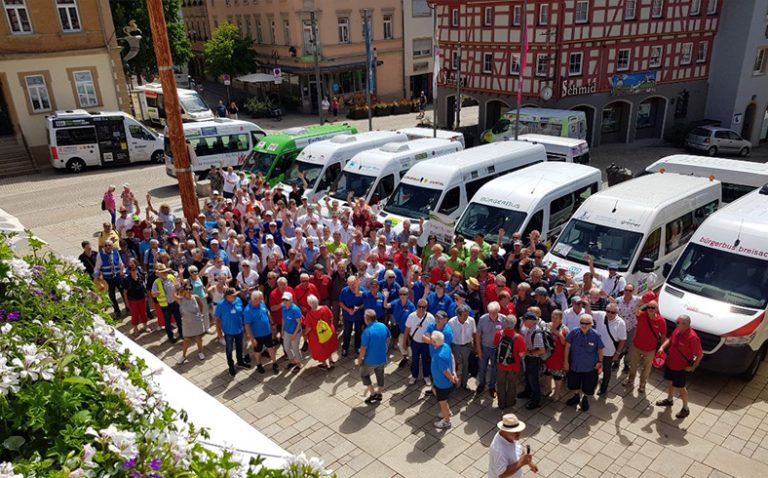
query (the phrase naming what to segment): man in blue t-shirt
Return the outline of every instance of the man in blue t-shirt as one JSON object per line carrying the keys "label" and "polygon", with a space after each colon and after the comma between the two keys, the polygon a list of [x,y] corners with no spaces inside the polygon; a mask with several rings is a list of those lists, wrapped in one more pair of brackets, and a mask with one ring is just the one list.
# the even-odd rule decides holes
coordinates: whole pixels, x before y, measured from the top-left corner
{"label": "man in blue t-shirt", "polygon": [[440,331],[444,336],[444,341],[450,348],[453,343],[453,332],[451,327],[447,326],[449,319],[447,313],[443,311],[440,311],[435,314],[435,322],[427,326],[422,340],[426,343],[431,343],[429,338],[431,333],[435,331]]}
{"label": "man in blue t-shirt", "polygon": [[398,291],[398,298],[395,300],[395,296],[389,295],[385,303],[385,307],[391,316],[392,323],[397,325],[396,335],[395,339],[399,339],[397,345],[402,355],[402,358],[397,368],[405,367],[408,363],[407,338],[404,334],[406,325],[406,321],[409,315],[416,312],[416,306],[409,298],[409,290],[405,287],[401,287]]}
{"label": "man in blue t-shirt", "polygon": [[[384,385],[384,368],[387,362],[388,346],[390,335],[389,329],[382,323],[378,321],[374,310],[366,309],[364,313],[365,329],[362,334],[362,343],[356,363],[361,366],[361,377],[363,382],[368,388],[369,395],[364,403],[371,404],[381,401]],[[371,373],[375,374],[378,391],[375,391],[370,377]]]}
{"label": "man in blue t-shirt", "polygon": [[448,403],[448,399],[450,392],[453,388],[454,384],[458,383],[458,378],[456,374],[450,346],[445,341],[443,333],[439,331],[435,331],[430,334],[431,373],[433,384],[433,393],[437,399],[440,409],[442,419],[434,423],[434,426],[439,429],[446,429],[451,427],[450,416],[451,414]]}
{"label": "man in blue t-shirt", "polygon": [[428,311],[434,315],[441,311],[449,312],[454,302],[452,298],[445,293],[445,283],[442,281],[438,281],[435,285],[434,291],[429,293],[427,297],[428,307]]}
{"label": "man in blue t-shirt", "polygon": [[347,286],[342,289],[339,298],[343,321],[344,326],[342,340],[342,357],[347,357],[353,329],[355,334],[355,340],[354,344],[355,352],[358,353],[360,347],[362,330],[364,326],[363,319],[365,289],[360,286],[359,279],[355,276],[350,276],[347,280]]}
{"label": "man in blue t-shirt", "polygon": [[588,396],[593,395],[598,381],[598,375],[602,365],[604,345],[600,335],[593,327],[594,323],[591,314],[581,314],[578,329],[570,331],[566,338],[564,368],[567,374],[567,384],[569,389],[576,393],[565,404],[572,406],[579,404],[582,411],[589,411]]}
{"label": "man in blue t-shirt", "polygon": [[282,304],[281,308],[282,318],[282,335],[285,351],[290,363],[294,365],[290,368],[292,373],[296,373],[301,369],[303,357],[301,351],[302,321],[303,317],[300,309],[293,301],[293,294],[287,291],[282,294]]}
{"label": "man in blue t-shirt", "polygon": [[215,319],[219,321],[224,337],[227,362],[230,376],[234,376],[236,372],[235,363],[232,356],[233,348],[236,350],[237,368],[251,368],[246,363],[243,354],[243,332],[244,328],[243,309],[243,305],[235,288],[227,288],[225,291],[225,299],[220,302],[216,307],[214,315]]}
{"label": "man in blue t-shirt", "polygon": [[273,340],[272,331],[273,323],[267,307],[263,300],[263,294],[260,290],[251,292],[251,299],[244,309],[244,319],[245,329],[247,333],[254,352],[258,372],[263,374],[265,371],[261,361],[263,349],[266,349],[272,362],[272,366],[273,372],[278,372],[278,367],[276,360],[276,353]]}

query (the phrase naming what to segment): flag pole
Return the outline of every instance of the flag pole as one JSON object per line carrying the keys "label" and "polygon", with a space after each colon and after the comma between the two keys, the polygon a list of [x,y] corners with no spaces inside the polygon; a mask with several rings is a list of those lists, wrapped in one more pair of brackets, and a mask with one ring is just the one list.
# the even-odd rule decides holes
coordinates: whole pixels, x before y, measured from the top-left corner
{"label": "flag pole", "polygon": [[433,138],[437,138],[437,115],[438,93],[438,76],[440,68],[440,61],[439,40],[437,16],[437,4],[434,4],[433,9],[433,51],[434,55],[433,66],[433,86],[432,90],[433,108]]}
{"label": "flag pole", "polygon": [[522,43],[519,80],[518,86],[516,112],[515,119],[515,132],[514,139],[518,140],[519,131],[520,113],[524,79],[527,66],[528,40],[527,31],[527,0],[523,0],[522,25]]}

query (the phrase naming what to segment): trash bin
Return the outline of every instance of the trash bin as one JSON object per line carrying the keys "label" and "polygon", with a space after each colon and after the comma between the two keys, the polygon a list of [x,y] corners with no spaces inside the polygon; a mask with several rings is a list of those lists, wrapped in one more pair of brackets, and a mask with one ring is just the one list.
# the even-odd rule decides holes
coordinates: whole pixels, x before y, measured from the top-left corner
{"label": "trash bin", "polygon": [[613,162],[606,170],[608,185],[610,187],[633,178],[633,174],[631,170],[627,168],[623,168],[618,166]]}

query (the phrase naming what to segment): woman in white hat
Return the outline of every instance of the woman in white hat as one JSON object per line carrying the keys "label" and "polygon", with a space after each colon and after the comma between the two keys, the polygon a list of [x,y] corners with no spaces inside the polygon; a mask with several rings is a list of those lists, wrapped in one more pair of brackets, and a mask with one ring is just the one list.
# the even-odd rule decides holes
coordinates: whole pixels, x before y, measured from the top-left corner
{"label": "woman in white hat", "polygon": [[538,468],[533,462],[529,446],[524,450],[520,443],[521,433],[526,427],[525,423],[519,420],[515,414],[505,414],[497,424],[498,431],[491,444],[489,451],[489,465],[488,478],[521,478],[523,474],[523,467],[527,465],[533,473],[538,473]]}

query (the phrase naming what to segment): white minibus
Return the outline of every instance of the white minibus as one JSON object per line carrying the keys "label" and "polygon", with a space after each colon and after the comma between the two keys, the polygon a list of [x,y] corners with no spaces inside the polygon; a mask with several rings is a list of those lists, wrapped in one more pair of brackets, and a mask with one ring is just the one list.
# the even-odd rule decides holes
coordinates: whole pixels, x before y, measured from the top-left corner
{"label": "white minibus", "polygon": [[110,164],[124,164],[142,161],[153,161],[159,163],[163,160],[163,136],[149,129],[125,112],[90,112],[83,110],[58,111],[46,119],[47,136],[51,159],[51,163],[54,168],[65,168],[73,173],[82,172],[86,167]]}
{"label": "white minibus", "polygon": [[356,154],[379,147],[391,142],[406,142],[408,137],[404,134],[390,131],[372,131],[362,133],[337,135],[332,138],[309,144],[302,150],[286,172],[282,184],[286,191],[291,191],[291,185],[303,186],[299,176],[302,172],[307,183],[304,194],[310,201],[315,201],[328,191],[331,184],[338,180],[346,163]]}
{"label": "white minibus", "polygon": [[[586,115],[584,111],[531,107],[522,107],[519,112],[519,134],[538,134],[583,139],[587,139],[587,126]],[[486,143],[514,139],[515,131],[515,124],[517,120],[517,110],[511,110],[503,114],[492,128],[483,132],[481,136],[481,142]]]}
{"label": "white minibus", "polygon": [[442,156],[464,150],[460,142],[443,139],[419,139],[402,143],[388,143],[379,148],[359,153],[346,163],[341,175],[336,182],[330,189],[334,198],[338,199],[341,204],[347,206],[346,201],[351,194],[354,198],[364,198],[373,206],[379,206],[388,198],[408,170],[418,162]]}
{"label": "white minibus", "polygon": [[589,164],[589,147],[587,141],[583,139],[571,138],[537,134],[526,134],[517,136],[519,140],[544,145],[547,155],[548,161],[552,162],[556,161],[581,164]]}
{"label": "white minibus", "polygon": [[412,140],[426,138],[431,138],[444,139],[461,142],[462,148],[466,148],[465,141],[463,133],[456,131],[438,129],[434,131],[432,128],[420,127],[412,127],[408,128],[401,128],[396,131],[407,135],[409,140]]}
{"label": "white minibus", "polygon": [[591,254],[597,274],[607,277],[608,265],[616,265],[620,275],[635,286],[635,294],[657,289],[663,281],[662,269],[667,271],[697,227],[718,208],[721,200],[721,184],[715,180],[671,174],[642,176],[606,189],[590,197],[572,217],[545,258],[546,261],[568,269],[579,280],[589,269],[587,258]]}
{"label": "white minibus", "polygon": [[[153,123],[164,125],[166,116],[162,87],[160,83],[150,83],[133,89],[133,94],[137,94],[137,102],[139,106],[141,114],[137,113],[143,120],[147,120]],[[214,118],[214,114],[198,92],[193,90],[178,88],[177,93],[180,106],[182,110],[182,117],[183,121],[207,121]]]}
{"label": "white minibus", "polygon": [[[184,123],[183,128],[188,147],[187,149],[190,157],[190,165],[194,174],[199,178],[206,177],[212,165],[226,168],[230,166],[236,167],[242,164],[253,147],[266,133],[254,123],[224,118],[217,118],[209,121],[190,123]],[[177,177],[169,141],[166,136],[165,147],[165,169],[168,176]]]}
{"label": "white minibus", "polygon": [[754,190],[768,183],[768,165],[754,162],[703,156],[678,154],[665,157],[660,159],[646,168],[646,173],[672,173],[702,177],[711,177],[718,180],[722,183],[722,203],[729,203]]}
{"label": "white minibus", "polygon": [[501,175],[547,160],[544,146],[521,142],[496,142],[457,152],[435,159],[419,162],[406,173],[378,216],[380,222],[391,218],[395,230],[399,232],[402,228],[402,221],[408,219],[414,224],[425,218],[424,234],[419,238],[419,244],[423,246],[426,242],[429,234],[435,234],[440,242],[447,244],[451,243],[456,220],[476,193],[483,185]]}
{"label": "white minibus", "polygon": [[547,162],[533,165],[497,178],[482,186],[472,199],[458,221],[454,232],[470,239],[478,233],[482,233],[488,243],[498,242],[498,231],[503,228],[508,239],[516,232],[522,233],[522,237],[527,237],[533,229],[540,231],[542,240],[554,240],[575,211],[592,195],[600,190],[602,175],[599,169],[585,165],[553,162]]}
{"label": "white minibus", "polygon": [[668,321],[668,329],[679,315],[686,314],[691,318],[691,325],[700,338],[704,355],[702,368],[732,374],[739,374],[748,379],[754,377],[768,350],[768,323],[765,318],[768,305],[768,186],[764,186],[724,207],[711,216],[697,229],[672,269],[661,291],[659,300],[660,312]]}

